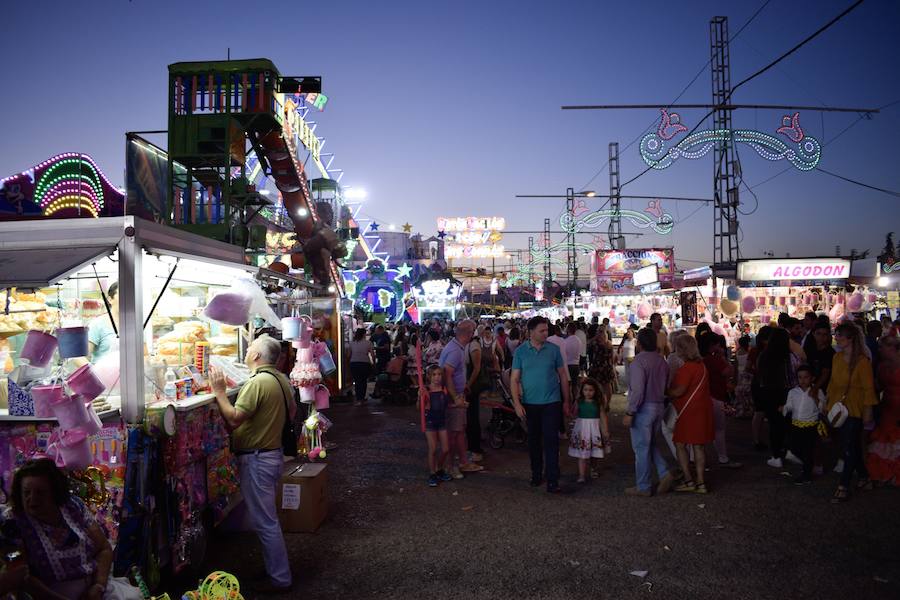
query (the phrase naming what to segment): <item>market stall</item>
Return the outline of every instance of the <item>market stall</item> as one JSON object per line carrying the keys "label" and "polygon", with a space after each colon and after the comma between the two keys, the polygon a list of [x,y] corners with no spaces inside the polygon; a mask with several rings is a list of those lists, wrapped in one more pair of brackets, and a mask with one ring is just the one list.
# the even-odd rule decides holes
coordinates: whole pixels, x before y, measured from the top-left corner
{"label": "market stall", "polygon": [[[257,282],[258,268],[245,265],[243,249],[132,217],[0,223],[0,288],[7,305],[0,313],[0,360],[9,407],[0,410],[0,435],[6,443],[0,457],[4,488],[8,486],[13,469],[36,453],[50,453],[61,466],[73,467],[111,540],[118,541],[117,563],[169,565],[176,571],[202,558],[206,526],[219,521],[240,501],[235,461],[229,449],[229,436],[204,378],[210,364],[225,370],[232,398],[250,375],[239,361],[256,328],[248,325],[280,327],[280,320]],[[59,410],[46,410],[39,400],[41,388],[54,387],[59,405],[85,408],[84,422],[70,419]],[[328,313],[334,313],[335,299],[305,298],[299,303],[326,319],[320,322],[323,340],[339,333],[325,333]],[[88,406],[76,374],[87,371],[95,380]],[[73,459],[59,451],[70,444],[86,450]],[[70,331],[79,334],[80,349],[71,350]],[[49,344],[42,353],[34,351],[32,338]],[[146,543],[147,538],[166,540],[158,549]]]}

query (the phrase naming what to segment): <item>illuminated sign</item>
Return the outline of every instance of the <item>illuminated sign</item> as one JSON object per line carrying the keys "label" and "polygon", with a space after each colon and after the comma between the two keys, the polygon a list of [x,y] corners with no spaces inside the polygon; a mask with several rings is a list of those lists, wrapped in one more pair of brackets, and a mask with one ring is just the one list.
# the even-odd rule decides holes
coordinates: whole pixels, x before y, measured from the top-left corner
{"label": "illuminated sign", "polygon": [[445,277],[444,279],[425,280],[413,288],[413,292],[419,312],[455,311],[458,298],[461,288],[461,284]]}
{"label": "illuminated sign", "polygon": [[495,244],[489,245],[473,245],[445,244],[445,258],[498,258],[504,256],[504,246]]}
{"label": "illuminated sign", "polygon": [[758,281],[847,279],[850,275],[851,262],[845,259],[825,258],[812,258],[810,259],[780,259],[743,261],[738,263],[737,276],[738,280],[748,282]]}
{"label": "illuminated sign", "polygon": [[658,271],[658,265],[652,264],[637,270],[633,275],[633,285],[636,287],[646,286],[655,283],[659,282]]}
{"label": "illuminated sign", "polygon": [[671,284],[674,278],[675,264],[673,249],[669,248],[652,249],[602,250],[596,251],[595,257],[596,291],[618,293],[635,291],[635,285],[633,279],[636,272],[648,266],[657,266],[657,280],[664,284]]}
{"label": "illuminated sign", "polygon": [[685,281],[696,280],[704,280],[712,277],[712,269],[708,266],[696,268],[683,271],[683,278]]}
{"label": "illuminated sign", "polygon": [[463,217],[447,218],[441,217],[437,219],[438,230],[447,232],[468,231],[501,231],[505,229],[505,219],[501,217]]}

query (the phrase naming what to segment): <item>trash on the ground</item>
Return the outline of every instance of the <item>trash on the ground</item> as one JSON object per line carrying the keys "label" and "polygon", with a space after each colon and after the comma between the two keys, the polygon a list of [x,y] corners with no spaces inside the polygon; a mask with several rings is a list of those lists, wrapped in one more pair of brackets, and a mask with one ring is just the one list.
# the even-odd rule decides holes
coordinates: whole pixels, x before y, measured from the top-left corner
{"label": "trash on the ground", "polygon": [[404,492],[404,488],[399,488],[399,492],[401,493]]}
{"label": "trash on the ground", "polygon": [[705,508],[705,504],[702,503],[697,505],[698,508],[703,509]]}
{"label": "trash on the ground", "polygon": [[720,530],[725,528],[725,526],[723,525],[714,525],[713,524],[712,529]]}
{"label": "trash on the ground", "polygon": [[667,545],[664,545],[663,548],[664,550],[669,551],[672,549]]}
{"label": "trash on the ground", "polygon": [[644,570],[634,570],[636,571],[632,571],[628,574],[638,577],[643,578],[647,576],[649,572],[650,571]]}
{"label": "trash on the ground", "polygon": [[469,505],[462,507],[462,510],[465,511],[469,511],[473,509],[474,507],[474,505]]}
{"label": "trash on the ground", "polygon": [[701,536],[703,535],[702,532],[696,532],[696,536]]}
{"label": "trash on the ground", "polygon": [[644,585],[648,586],[647,592],[652,592],[653,583],[651,582],[645,582],[641,584],[642,586]]}
{"label": "trash on the ground", "polygon": [[457,491],[455,491],[451,494],[454,496],[458,496],[459,492]]}
{"label": "trash on the ground", "polygon": [[571,566],[580,566],[581,563],[579,561],[575,560],[570,560],[568,561]]}
{"label": "trash on the ground", "polygon": [[889,583],[889,581],[888,579],[877,576],[875,576],[874,579],[876,582],[881,583]]}

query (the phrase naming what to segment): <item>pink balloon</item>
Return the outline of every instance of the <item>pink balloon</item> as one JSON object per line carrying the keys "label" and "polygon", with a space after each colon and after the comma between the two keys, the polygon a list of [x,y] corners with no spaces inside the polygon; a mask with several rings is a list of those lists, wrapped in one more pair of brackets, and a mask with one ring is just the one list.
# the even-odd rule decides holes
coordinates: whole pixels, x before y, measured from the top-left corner
{"label": "pink balloon", "polygon": [[869,293],[867,297],[867,301],[874,304],[877,300],[877,295],[874,293]]}
{"label": "pink balloon", "polygon": [[833,306],[829,313],[829,316],[832,321],[837,321],[838,317],[844,314],[844,308],[842,304],[838,304]]}
{"label": "pink balloon", "polygon": [[862,294],[857,292],[857,293],[852,294],[848,301],[847,306],[848,310],[852,312],[858,312],[862,307],[864,299]]}
{"label": "pink balloon", "polygon": [[756,310],[757,304],[755,298],[751,296],[747,296],[742,299],[742,306],[743,312],[748,313],[752,313]]}

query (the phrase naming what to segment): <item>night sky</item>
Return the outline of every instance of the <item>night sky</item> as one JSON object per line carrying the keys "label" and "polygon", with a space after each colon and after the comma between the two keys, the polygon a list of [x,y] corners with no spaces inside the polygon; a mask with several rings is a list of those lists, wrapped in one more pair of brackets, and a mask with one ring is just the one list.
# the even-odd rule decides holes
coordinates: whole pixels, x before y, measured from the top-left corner
{"label": "night sky", "polygon": [[[321,75],[329,102],[317,129],[345,175],[341,183],[368,189],[365,212],[385,224],[411,222],[417,232],[434,233],[436,216],[504,216],[510,230],[540,230],[545,216],[557,219],[565,200],[516,200],[515,194],[564,194],[567,187],[609,193],[606,170],[590,181],[606,162],[608,142],[619,141],[623,182],[646,168],[636,146],[624,148],[655,124],[659,111],[561,111],[563,104],[633,103],[667,105],[709,60],[709,19],[726,14],[732,37],[764,1],[600,2],[463,1],[459,2],[306,2],[284,3],[93,0],[89,2],[11,2],[4,8],[0,59],[4,74],[0,176],[16,173],[60,151],[90,153],[115,184],[124,183],[124,132],[166,128],[167,63],[225,58],[229,46],[232,58],[269,57],[284,75]],[[758,211],[741,218],[743,256],[759,256],[765,251],[796,256],[833,255],[835,247],[879,250],[888,227],[897,225],[898,198],[846,183],[819,172],[783,171],[788,163],[764,161],[749,147],[741,146],[743,177],[759,197]],[[900,1],[870,0],[781,64],[737,91],[734,102],[876,108],[900,100]],[[821,168],[873,185],[900,191],[896,149],[900,126],[899,102],[867,121],[855,113],[801,113],[804,131],[824,143]],[[772,0],[732,43],[732,79],[735,83],[784,52],[850,5],[850,0]],[[672,236],[628,237],[629,247],[674,245],[681,268],[712,259],[712,208],[701,204],[664,202],[677,221]],[[680,160],[666,170],[649,172],[623,190],[625,194],[711,197],[712,156],[693,161]],[[784,111],[743,109],[734,114],[734,126],[775,133]],[[712,86],[707,68],[679,100],[686,103],[710,103]],[[681,110],[682,121],[691,128],[707,111]],[[504,239],[508,249],[525,248],[525,234]],[[752,211],[756,200],[742,187],[743,211]],[[642,210],[647,201],[625,201],[622,206]]]}

